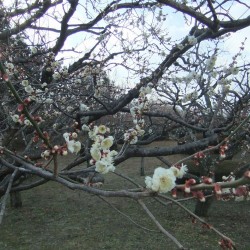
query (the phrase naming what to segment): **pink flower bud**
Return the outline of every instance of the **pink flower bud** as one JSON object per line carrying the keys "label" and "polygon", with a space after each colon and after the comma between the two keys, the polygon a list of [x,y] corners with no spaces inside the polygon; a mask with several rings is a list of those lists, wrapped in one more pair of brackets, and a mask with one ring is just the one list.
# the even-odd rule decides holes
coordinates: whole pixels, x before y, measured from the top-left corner
{"label": "pink flower bud", "polygon": [[196,184],[196,180],[194,179],[190,179],[185,182],[189,184],[189,185],[193,185]]}
{"label": "pink flower bud", "polygon": [[9,76],[7,74],[3,74],[2,78],[6,81],[9,81]]}
{"label": "pink flower bud", "polygon": [[250,171],[246,171],[244,174],[244,177],[249,178],[250,178]]}
{"label": "pink flower bud", "polygon": [[24,102],[25,104],[29,104],[31,102],[31,98],[29,97],[25,99]]}
{"label": "pink flower bud", "polygon": [[18,104],[18,109],[17,107],[18,112],[22,112],[24,108],[24,104]]}
{"label": "pink flower bud", "polygon": [[222,194],[221,187],[217,182],[214,186],[214,190],[217,195],[221,195]]}
{"label": "pink flower bud", "polygon": [[211,184],[213,182],[212,178],[204,176],[202,177],[203,183],[207,184]]}
{"label": "pink flower bud", "polygon": [[62,155],[65,156],[68,154],[67,150],[62,150]]}
{"label": "pink flower bud", "polygon": [[175,198],[177,197],[177,189],[175,188],[171,190],[172,197]]}
{"label": "pink flower bud", "polygon": [[187,193],[190,193],[191,191],[190,186],[185,185],[184,191]]}

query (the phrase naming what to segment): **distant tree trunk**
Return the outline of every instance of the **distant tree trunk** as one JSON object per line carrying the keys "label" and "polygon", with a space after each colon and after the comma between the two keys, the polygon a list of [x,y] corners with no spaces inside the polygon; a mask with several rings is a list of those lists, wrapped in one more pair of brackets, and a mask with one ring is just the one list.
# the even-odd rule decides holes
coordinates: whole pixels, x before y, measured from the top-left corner
{"label": "distant tree trunk", "polygon": [[21,192],[14,192],[10,193],[10,204],[12,208],[18,208],[22,207],[22,205]]}
{"label": "distant tree trunk", "polygon": [[[207,217],[208,215],[209,210],[212,204],[214,198],[212,195],[211,197],[207,197],[205,202],[200,202],[202,201],[197,200],[195,208],[195,214],[201,217]],[[211,194],[211,191],[208,191],[204,192],[204,194],[205,196]]]}
{"label": "distant tree trunk", "polygon": [[141,158],[141,163],[140,174],[141,176],[145,176],[144,162],[144,157]]}
{"label": "distant tree trunk", "polygon": [[[213,202],[213,196],[209,197],[207,197],[205,202],[201,202],[198,198],[197,200],[195,208],[195,214],[202,217],[207,217],[208,215],[209,210]],[[213,166],[212,162],[212,158],[207,156],[208,157],[204,158],[201,166],[200,172],[200,176],[207,176],[212,178],[213,179],[216,177],[214,176],[210,176],[210,171],[214,172],[214,168],[213,170],[211,166]],[[211,195],[213,191],[209,190],[203,190],[204,196]]]}

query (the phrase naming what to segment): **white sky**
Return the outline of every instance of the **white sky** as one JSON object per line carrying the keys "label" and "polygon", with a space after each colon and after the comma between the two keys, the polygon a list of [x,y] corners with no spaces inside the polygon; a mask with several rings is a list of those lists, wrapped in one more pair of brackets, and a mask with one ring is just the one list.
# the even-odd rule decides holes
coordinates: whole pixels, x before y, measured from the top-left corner
{"label": "white sky", "polygon": [[[163,12],[168,14],[167,19],[163,24],[163,30],[168,31],[169,35],[173,41],[177,43],[187,35],[191,27],[185,21],[182,14],[174,11],[170,8],[163,8]],[[68,62],[65,60],[66,65],[79,57],[83,56],[93,45],[97,40],[88,33],[80,33],[68,38],[64,44],[64,48],[69,49],[73,47],[82,52],[81,54],[68,53],[64,53],[61,55],[65,58],[75,57],[71,59]],[[230,61],[231,57],[238,52],[242,42],[246,37],[248,38],[245,45],[244,55],[249,59],[250,57],[250,48],[249,44],[250,34],[250,27],[236,33],[237,34],[232,33],[231,36],[226,39],[221,48],[226,51],[228,51],[230,56],[228,58],[225,54],[221,60],[223,62]],[[230,15],[236,18],[241,18],[250,15],[250,10],[246,11],[246,8],[234,2],[233,6],[230,10]],[[127,71],[121,67],[116,67],[109,76],[114,79],[118,78],[121,84],[127,84],[127,78],[126,80]],[[56,28],[60,28],[60,24],[52,18],[41,19],[40,23],[47,27]],[[90,21],[83,17],[84,9],[80,8],[75,14],[71,24],[76,23]],[[133,32],[127,30],[124,32],[124,36],[132,41],[137,38],[135,34],[136,29],[131,26]],[[108,48],[111,52],[113,50],[118,42],[114,37],[109,42]],[[57,8],[57,12],[51,13],[52,16],[58,16],[63,15],[63,10]],[[159,56],[150,57],[151,64],[156,64],[159,60]],[[50,40],[53,40],[57,35],[52,32],[46,33]],[[147,12],[146,19],[149,23],[152,17],[152,13]],[[64,1],[66,10],[68,5],[67,1]],[[138,14],[142,14],[142,10],[136,10]],[[80,3],[85,4],[87,1],[81,0]],[[104,25],[103,21],[99,25],[100,26]],[[95,16],[94,12],[89,14]],[[11,4],[12,0],[7,2]],[[188,22],[192,19],[188,18]],[[139,76],[135,81],[138,81]],[[87,11],[91,10],[89,7]],[[116,60],[119,61],[118,57]]]}

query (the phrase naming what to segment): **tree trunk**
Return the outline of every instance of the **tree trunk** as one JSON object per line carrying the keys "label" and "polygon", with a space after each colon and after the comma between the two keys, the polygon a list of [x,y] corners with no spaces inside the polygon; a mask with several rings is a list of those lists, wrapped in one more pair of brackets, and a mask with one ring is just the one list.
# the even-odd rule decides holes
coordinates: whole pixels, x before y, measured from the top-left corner
{"label": "tree trunk", "polygon": [[10,195],[10,204],[12,208],[21,208],[22,206],[21,192],[11,192]]}
{"label": "tree trunk", "polygon": [[[214,198],[212,195],[211,197],[207,197],[205,202],[202,202],[198,200],[197,201],[195,208],[195,214],[198,216],[203,217],[207,217],[208,215],[209,210],[213,202],[213,198]],[[205,196],[211,194],[211,191],[204,192],[204,194]]]}
{"label": "tree trunk", "polygon": [[140,174],[141,176],[145,176],[144,162],[144,157],[141,158],[141,163]]}

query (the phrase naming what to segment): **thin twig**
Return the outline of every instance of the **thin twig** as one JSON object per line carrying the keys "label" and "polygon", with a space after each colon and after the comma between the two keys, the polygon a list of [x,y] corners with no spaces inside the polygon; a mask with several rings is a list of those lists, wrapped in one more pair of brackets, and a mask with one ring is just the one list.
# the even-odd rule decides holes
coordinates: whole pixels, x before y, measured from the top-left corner
{"label": "thin twig", "polygon": [[105,202],[116,211],[120,214],[125,217],[134,224],[138,227],[142,229],[150,232],[154,232],[158,233],[158,231],[146,228],[147,227],[142,226],[136,222],[129,216],[126,214],[122,212],[112,204],[104,198],[100,196],[97,196]]}
{"label": "thin twig", "polygon": [[[215,146],[210,147],[199,152],[205,153],[218,149],[219,147],[230,139],[240,130],[242,126],[246,124],[250,119],[250,115],[244,119],[243,122],[238,125],[232,133],[218,144]],[[187,157],[182,159],[172,165],[177,165],[182,163],[188,160],[193,158],[197,153],[197,152]]]}
{"label": "thin twig", "polygon": [[179,249],[185,249],[183,245],[171,234],[164,228],[163,227],[151,212],[147,207],[143,201],[139,199],[138,198],[138,202],[149,216],[152,220],[157,226],[163,234],[164,234],[169,238],[177,245]]}
{"label": "thin twig", "polygon": [[143,189],[143,187],[139,184],[137,183],[132,179],[127,176],[126,176],[123,174],[115,172],[111,172],[114,174],[121,177],[122,178],[123,178],[132,183],[139,188]]}
{"label": "thin twig", "polygon": [[209,224],[204,220],[195,214],[183,205],[177,201],[171,198],[164,195],[158,194],[158,196],[166,200],[169,200],[175,204],[180,207],[194,218],[201,222],[202,224],[206,226],[210,229],[216,233],[224,239],[225,239],[231,242],[234,247],[235,247],[235,243],[229,238],[222,233],[211,225]]}

